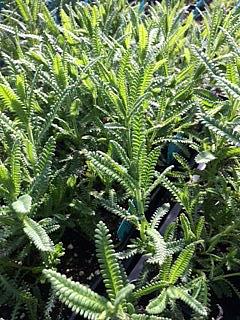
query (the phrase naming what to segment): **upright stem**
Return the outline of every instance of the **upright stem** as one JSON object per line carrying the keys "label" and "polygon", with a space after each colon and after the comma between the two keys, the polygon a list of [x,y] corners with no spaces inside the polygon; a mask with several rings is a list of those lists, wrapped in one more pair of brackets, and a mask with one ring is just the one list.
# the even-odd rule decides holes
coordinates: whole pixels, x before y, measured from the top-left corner
{"label": "upright stem", "polygon": [[34,146],[34,141],[31,125],[29,120],[27,126],[27,131],[29,139]]}
{"label": "upright stem", "polygon": [[140,219],[140,236],[143,241],[147,240],[146,239],[146,235],[145,232],[147,224],[147,221],[145,217],[144,208],[144,199],[143,201],[142,196],[140,188],[138,187],[136,191],[136,197],[137,207],[138,215]]}
{"label": "upright stem", "polygon": [[131,134],[131,130],[129,126],[129,123],[126,116],[125,124],[127,139],[127,147],[128,155],[129,159],[132,159],[132,145]]}

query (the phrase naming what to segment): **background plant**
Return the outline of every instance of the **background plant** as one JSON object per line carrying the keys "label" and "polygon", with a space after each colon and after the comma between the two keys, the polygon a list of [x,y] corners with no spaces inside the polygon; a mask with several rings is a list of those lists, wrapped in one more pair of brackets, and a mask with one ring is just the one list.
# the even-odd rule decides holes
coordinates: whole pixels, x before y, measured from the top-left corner
{"label": "background plant", "polygon": [[[0,110],[1,160],[0,164],[1,228],[1,277],[3,285],[3,305],[10,296],[14,305],[13,320],[26,304],[29,310],[29,317],[34,319],[44,308],[45,298],[36,293],[39,287],[41,270],[45,267],[55,267],[62,252],[60,242],[66,226],[81,228],[81,232],[89,235],[93,224],[105,217],[103,207],[130,221],[141,234],[129,249],[154,256],[159,253],[158,248],[167,248],[168,238],[163,239],[152,226],[146,215],[151,195],[159,185],[171,192],[173,200],[183,205],[179,231],[173,236],[177,250],[164,269],[166,277],[179,252],[193,242],[200,241],[191,262],[192,272],[186,280],[191,288],[194,275],[198,278],[207,293],[209,280],[217,293],[224,283],[238,293],[228,278],[238,274],[239,256],[238,245],[239,225],[237,221],[239,186],[239,165],[237,157],[239,153],[238,119],[239,115],[239,31],[239,13],[234,2],[224,4],[220,1],[214,1],[210,10],[205,12],[201,22],[194,21],[193,16],[184,10],[184,1],[163,1],[141,13],[138,6],[129,6],[126,1],[100,1],[91,5],[80,2],[69,4],[63,2],[54,18],[44,1],[12,1],[1,14],[0,35],[1,39]],[[202,174],[187,163],[196,156],[195,161],[207,167]],[[173,310],[179,310],[179,305],[172,302],[175,293],[166,294],[166,288],[163,300],[169,299]],[[37,259],[33,262],[30,258],[33,251]],[[179,154],[172,157],[171,147]],[[200,298],[204,306],[211,302]],[[157,260],[167,257],[161,252]],[[146,272],[153,269],[147,263]],[[37,300],[42,302],[36,309]]]}

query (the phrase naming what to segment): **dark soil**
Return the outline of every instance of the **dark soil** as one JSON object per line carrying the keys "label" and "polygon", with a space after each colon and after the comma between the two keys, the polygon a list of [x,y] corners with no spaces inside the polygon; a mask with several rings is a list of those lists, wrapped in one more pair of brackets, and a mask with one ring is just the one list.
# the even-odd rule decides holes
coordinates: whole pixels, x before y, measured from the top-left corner
{"label": "dark soil", "polygon": [[[70,229],[66,229],[63,235],[62,239],[65,250],[65,255],[61,259],[61,261],[57,268],[58,272],[64,274],[68,277],[70,277],[74,280],[86,285],[91,286],[94,280],[99,273],[98,264],[95,255],[95,250],[94,243],[89,241],[87,238],[82,236],[78,230]],[[59,320],[69,320],[72,314],[72,311],[66,307],[57,300],[54,308],[51,314],[52,319]],[[8,306],[4,306],[0,308],[0,320],[10,320],[12,310]],[[41,289],[41,295],[47,299],[50,286],[46,285],[42,285],[40,291]],[[24,313],[20,314],[18,319],[28,319],[28,316]],[[81,319],[79,316],[75,319]]]}
{"label": "dark soil", "polygon": [[[87,286],[91,286],[94,280],[99,274],[99,270],[98,265],[95,254],[95,248],[94,243],[90,241],[85,237],[77,230],[70,229],[66,229],[66,230],[63,236],[63,245],[65,249],[65,255],[61,258],[61,263],[58,267],[58,271],[63,274],[75,281],[77,281]],[[72,315],[72,311],[59,302],[57,302],[55,308],[52,313],[53,319],[66,320],[70,319]],[[76,319],[82,319],[81,317],[77,316]]]}
{"label": "dark soil", "polygon": [[[65,253],[61,260],[61,262],[58,266],[58,272],[64,274],[73,280],[90,287],[94,290],[101,294],[104,294],[104,288],[101,282],[99,267],[96,257],[94,241],[84,235],[80,229],[76,229],[67,228],[62,237],[63,246],[65,249]],[[53,319],[60,320],[73,320],[85,319],[78,315],[75,316],[69,308],[57,301],[56,305],[51,315]],[[119,222],[119,219],[108,212],[101,212],[101,219],[105,222],[109,229],[112,236],[113,241],[116,246],[119,244],[116,233]],[[96,225],[93,225],[93,229],[95,229]]]}

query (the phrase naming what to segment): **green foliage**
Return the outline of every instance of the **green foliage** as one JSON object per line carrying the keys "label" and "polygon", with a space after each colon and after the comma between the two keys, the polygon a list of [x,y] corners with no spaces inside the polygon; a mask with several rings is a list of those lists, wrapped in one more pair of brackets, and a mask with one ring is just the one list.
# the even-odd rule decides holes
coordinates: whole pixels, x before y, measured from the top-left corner
{"label": "green foliage", "polygon": [[[185,319],[184,303],[191,309],[191,319],[206,319],[211,310],[209,293],[221,295],[225,287],[236,294],[236,289],[230,278],[239,276],[239,153],[240,68],[239,49],[239,10],[235,10],[235,1],[214,1],[204,13],[201,23],[194,20],[194,15],[183,10],[186,4],[183,0],[165,1],[149,6],[145,12],[139,12],[139,4],[129,4],[127,0],[100,0],[93,4],[87,4],[82,1],[54,1],[54,6],[60,10],[50,11],[44,1],[26,0],[13,0],[6,4],[0,14],[1,69],[0,80],[0,270],[1,277],[0,308],[7,303],[12,310],[12,319],[18,319],[21,312],[26,308],[29,319],[37,319],[44,314],[48,320],[55,314],[54,295],[41,293],[42,269],[53,284],[60,299],[75,311],[90,319]],[[132,224],[138,234],[121,252],[115,253],[106,224],[99,223],[96,233],[96,250],[108,298],[103,298],[88,289],[50,269],[55,268],[64,252],[61,243],[66,227],[74,228],[87,236],[91,236],[99,220],[109,221],[111,212]],[[128,258],[138,253],[146,258],[141,276],[134,286],[128,283],[118,258]],[[176,201],[181,207],[180,218],[169,225],[162,236],[158,231]],[[154,295],[146,310],[154,314],[143,313],[138,303],[141,296]],[[149,218],[152,198],[159,191],[158,210]],[[115,227],[115,220],[111,219],[110,227]]]}
{"label": "green foliage", "polygon": [[109,232],[104,223],[100,222],[96,231],[95,240],[96,238],[96,250],[99,263],[102,273],[103,280],[107,290],[108,295],[111,300],[115,300],[120,291],[124,285],[121,275],[121,271],[119,267],[116,255],[114,251],[112,242],[109,236]]}
{"label": "green foliage", "polygon": [[169,279],[170,283],[174,284],[178,278],[182,275],[187,268],[190,261],[194,252],[194,245],[190,245],[184,249],[181,253],[176,261],[172,266],[170,270],[169,277]]}
{"label": "green foliage", "polygon": [[50,239],[44,229],[36,222],[30,218],[26,217],[23,220],[24,230],[23,228],[24,231],[33,242],[37,248],[41,251],[52,251],[53,249],[53,245]]}
{"label": "green foliage", "polygon": [[[95,239],[96,245],[96,250],[101,272],[108,296],[109,300],[101,296],[90,289],[79,283],[71,280],[53,270],[46,269],[42,272],[51,283],[59,299],[68,306],[76,313],[78,313],[88,319],[107,319],[111,318],[122,319],[134,318],[132,319],[169,319],[164,317],[167,308],[168,301],[179,299],[183,301],[187,304],[200,315],[207,315],[206,308],[196,299],[197,295],[193,297],[186,291],[191,290],[193,286],[187,289],[172,286],[177,280],[177,279],[185,274],[185,270],[193,252],[193,246],[186,247],[170,270],[168,282],[154,283],[150,283],[135,291],[135,285],[127,283],[127,278],[118,260],[106,225],[100,221],[97,227]],[[159,291],[160,287],[162,289],[160,295],[155,299],[150,302],[146,309],[148,314],[142,314],[142,311],[138,316],[138,311],[135,307],[137,298],[150,293]],[[150,314],[162,314],[163,317],[151,316]],[[173,273],[175,278],[173,283]],[[180,268],[180,263],[183,264]]]}
{"label": "green foliage", "polygon": [[13,203],[12,202],[12,206],[14,210],[14,211],[20,214],[26,214],[30,212],[31,208],[32,198],[28,195],[24,195],[20,197]]}
{"label": "green foliage", "polygon": [[80,314],[89,319],[106,319],[112,316],[119,318],[125,317],[126,305],[125,300],[131,293],[134,288],[134,285],[130,284],[124,287],[125,282],[119,265],[107,227],[103,222],[99,222],[96,231],[95,241],[96,243],[96,249],[100,267],[106,288],[108,293],[109,301],[105,298],[101,297],[90,289],[78,283],[68,279],[64,276],[52,270],[44,270],[44,273],[51,282],[54,289],[55,289],[60,300],[70,307],[73,311]]}
{"label": "green foliage", "polygon": [[77,313],[79,313],[85,317],[91,319],[96,319],[99,314],[103,313],[107,306],[107,301],[103,298],[89,289],[75,282],[68,279],[64,276],[52,270],[46,270],[45,274],[52,284],[59,296],[59,299],[65,303]]}

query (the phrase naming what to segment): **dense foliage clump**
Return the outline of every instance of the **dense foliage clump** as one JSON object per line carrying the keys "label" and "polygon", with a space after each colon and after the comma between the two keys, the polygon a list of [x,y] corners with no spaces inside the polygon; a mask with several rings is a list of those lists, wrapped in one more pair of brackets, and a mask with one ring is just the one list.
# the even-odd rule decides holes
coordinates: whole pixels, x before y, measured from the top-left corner
{"label": "dense foliage clump", "polygon": [[[220,316],[229,312],[220,304],[224,295],[235,300],[238,296],[240,254],[239,250],[240,166],[239,162],[240,146],[240,10],[236,1],[215,0],[196,17],[183,0],[160,1],[145,8],[138,2],[129,4],[126,0],[115,0],[46,2],[42,0],[13,0],[3,6],[0,15],[0,203],[0,313],[5,312],[13,320],[23,315],[28,319],[63,319],[57,298],[75,312],[89,319],[208,319],[219,316],[216,304],[220,305]],[[65,231],[75,229],[91,242],[95,239],[96,253],[105,290],[102,295],[59,272],[65,249],[63,245]],[[115,248],[110,233],[114,234],[119,224],[113,215],[118,217],[123,225],[133,227],[132,237]],[[131,261],[132,257],[142,257],[142,267],[137,279],[132,279],[125,261]],[[172,213],[177,202],[179,215]],[[86,258],[84,251],[79,259]]]}

